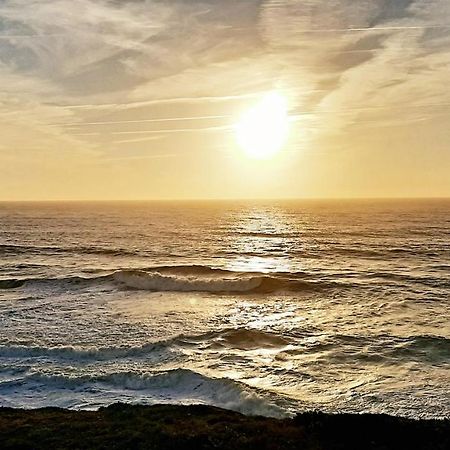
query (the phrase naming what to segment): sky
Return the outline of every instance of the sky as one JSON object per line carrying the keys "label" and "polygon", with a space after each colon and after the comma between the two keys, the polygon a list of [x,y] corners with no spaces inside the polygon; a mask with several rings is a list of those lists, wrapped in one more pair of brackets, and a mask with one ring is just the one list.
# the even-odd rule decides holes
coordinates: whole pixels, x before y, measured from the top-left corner
{"label": "sky", "polygon": [[[0,0],[0,200],[45,200],[243,198],[449,197],[450,191],[450,1],[446,0],[120,0]],[[272,159],[251,160],[237,143],[235,129],[240,117],[269,92],[277,92],[287,100],[290,130],[284,146]]]}

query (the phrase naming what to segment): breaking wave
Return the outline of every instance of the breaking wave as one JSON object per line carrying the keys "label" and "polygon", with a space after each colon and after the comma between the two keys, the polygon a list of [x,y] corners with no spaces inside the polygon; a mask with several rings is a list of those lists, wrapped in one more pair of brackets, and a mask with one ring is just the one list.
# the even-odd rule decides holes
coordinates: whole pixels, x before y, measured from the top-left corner
{"label": "breaking wave", "polygon": [[156,342],[134,347],[113,347],[99,348],[95,347],[87,348],[82,348],[69,346],[51,347],[31,346],[20,345],[0,346],[0,358],[48,358],[65,360],[88,361],[100,361],[127,358],[134,358],[144,356],[148,358],[150,354],[155,353],[155,358],[159,361],[167,356],[169,350],[165,344]]}
{"label": "breaking wave", "polygon": [[124,284],[128,287],[137,289],[157,291],[167,291],[188,292],[192,291],[213,292],[246,292],[254,290],[262,285],[264,278],[257,276],[244,276],[213,278],[164,274],[156,272],[132,271],[121,271],[114,274],[114,279],[119,282]]}
{"label": "breaking wave", "polygon": [[13,289],[26,285],[38,284],[44,286],[52,286],[67,289],[92,285],[100,283],[111,283],[115,286],[141,290],[156,291],[227,293],[249,293],[253,292],[264,293],[279,291],[308,291],[342,286],[342,284],[306,279],[304,274],[276,273],[269,274],[246,272],[238,272],[212,268],[207,266],[197,266],[166,266],[150,268],[145,270],[119,270],[113,273],[91,277],[76,276],[59,278],[44,278],[8,279],[0,281],[0,289]]}
{"label": "breaking wave", "polygon": [[40,390],[42,385],[51,390],[54,398],[56,393],[63,390],[67,396],[67,391],[99,392],[106,391],[109,395],[117,393],[116,401],[120,401],[124,391],[145,391],[145,399],[150,403],[172,403],[183,404],[202,403],[236,411],[249,415],[260,415],[279,418],[288,416],[289,412],[278,406],[262,396],[260,391],[244,384],[227,378],[215,378],[206,376],[188,369],[175,369],[166,371],[144,372],[119,372],[100,375],[87,375],[77,376],[55,375],[40,373],[32,373],[2,384],[4,388],[8,386],[12,388],[17,384],[30,390]]}
{"label": "breaking wave", "polygon": [[286,274],[271,274],[236,272],[214,269],[196,266],[191,274],[185,269],[172,268],[172,272],[166,269],[160,270],[145,271],[137,270],[129,270],[119,271],[113,274],[113,280],[129,288],[154,291],[196,292],[225,293],[249,293],[253,292],[266,293],[278,291],[291,291],[318,290],[331,286],[328,283],[291,277]]}
{"label": "breaking wave", "polygon": [[157,361],[169,358],[179,348],[197,346],[202,346],[206,348],[235,348],[241,350],[251,350],[257,348],[266,348],[283,347],[290,343],[287,339],[276,334],[256,329],[238,328],[228,328],[218,331],[213,331],[197,335],[179,335],[167,340],[152,342],[139,346],[126,347],[122,346],[114,347],[90,347],[60,346],[52,347],[17,345],[0,345],[0,358],[46,358],[62,360],[83,361],[100,361],[120,359],[145,357],[147,360],[152,354]]}

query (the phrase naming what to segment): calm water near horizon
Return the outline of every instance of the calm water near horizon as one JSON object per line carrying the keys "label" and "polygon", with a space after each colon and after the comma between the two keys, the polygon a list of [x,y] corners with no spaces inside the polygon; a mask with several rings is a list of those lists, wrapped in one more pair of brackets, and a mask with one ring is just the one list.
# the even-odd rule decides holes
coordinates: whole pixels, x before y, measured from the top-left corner
{"label": "calm water near horizon", "polygon": [[383,412],[414,417],[450,417],[450,312],[450,200],[337,201],[18,203],[0,203],[0,406],[26,407],[55,406],[90,409],[118,401],[146,403],[205,403],[253,414],[284,416],[297,410],[318,409],[328,411]]}

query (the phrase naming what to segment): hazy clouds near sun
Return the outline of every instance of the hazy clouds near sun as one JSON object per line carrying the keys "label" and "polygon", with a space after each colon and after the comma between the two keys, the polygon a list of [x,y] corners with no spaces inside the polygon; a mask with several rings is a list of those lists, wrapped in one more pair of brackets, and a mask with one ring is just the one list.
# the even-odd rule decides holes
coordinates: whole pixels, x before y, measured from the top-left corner
{"label": "hazy clouds near sun", "polygon": [[[446,0],[227,0],[119,1],[85,0],[2,0],[0,10],[0,199],[237,197],[450,196],[450,2]],[[237,146],[232,128],[239,115],[263,93],[277,88],[287,96],[292,120],[290,138],[282,153],[271,162],[247,161]]]}

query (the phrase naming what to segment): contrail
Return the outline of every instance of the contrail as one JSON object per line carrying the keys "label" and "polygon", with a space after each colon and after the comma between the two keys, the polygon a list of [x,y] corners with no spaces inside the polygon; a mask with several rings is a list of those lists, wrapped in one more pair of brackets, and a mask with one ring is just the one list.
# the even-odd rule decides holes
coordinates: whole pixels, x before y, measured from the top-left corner
{"label": "contrail", "polygon": [[5,39],[3,40],[12,39],[31,38],[36,39],[34,38],[53,37],[58,37],[65,36],[68,34],[66,33],[54,33],[50,34],[25,34],[21,35],[17,34],[4,35],[0,35],[0,39]]}
{"label": "contrail", "polygon": [[54,104],[54,106],[71,109],[103,109],[116,108],[117,110],[144,106],[163,104],[182,103],[220,102],[224,101],[237,100],[255,97],[262,95],[268,91],[264,91],[255,92],[248,94],[244,94],[220,96],[181,97],[169,98],[164,98],[132,102],[116,103],[90,104],[68,105],[62,105]]}
{"label": "contrail", "polygon": [[190,132],[215,131],[221,131],[233,128],[230,126],[220,126],[218,127],[192,128],[169,129],[151,130],[126,131],[120,131],[110,133],[114,135],[137,134],[157,134],[169,133]]}
{"label": "contrail", "polygon": [[305,34],[312,33],[331,33],[340,32],[344,33],[349,32],[377,31],[384,31],[407,30],[414,30],[431,29],[435,29],[450,28],[449,24],[445,25],[428,25],[406,26],[397,26],[375,27],[347,28],[341,29],[317,29],[299,30],[296,32]]}
{"label": "contrail", "polygon": [[212,115],[210,116],[201,116],[183,117],[165,118],[145,119],[133,120],[111,121],[104,121],[90,122],[76,123],[78,122],[63,124],[69,126],[101,125],[115,124],[130,123],[153,123],[179,121],[209,120],[221,119],[231,117],[228,115]]}

